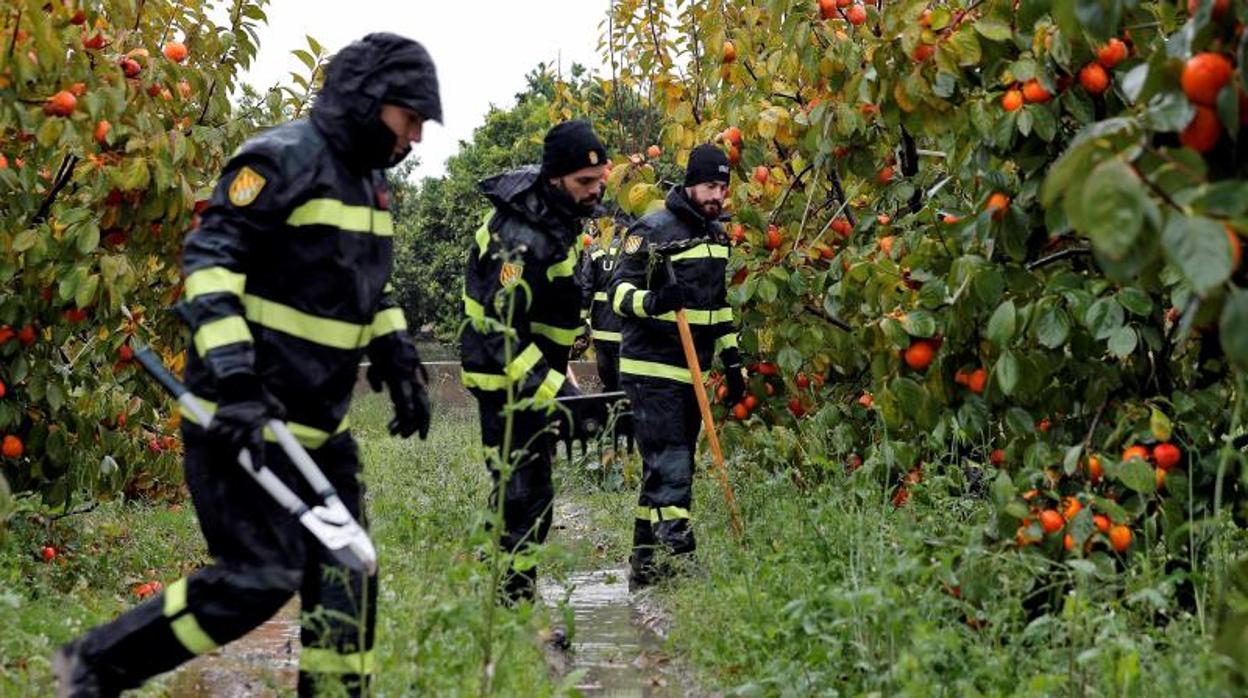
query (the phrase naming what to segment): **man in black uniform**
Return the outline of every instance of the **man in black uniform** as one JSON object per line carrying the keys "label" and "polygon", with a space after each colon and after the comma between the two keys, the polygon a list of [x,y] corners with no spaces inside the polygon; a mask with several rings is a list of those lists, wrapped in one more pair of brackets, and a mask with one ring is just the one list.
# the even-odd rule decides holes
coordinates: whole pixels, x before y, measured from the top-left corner
{"label": "man in black uniform", "polygon": [[353,516],[362,521],[362,489],[356,445],[348,430],[347,413],[361,358],[367,353],[374,389],[387,385],[396,411],[391,433],[427,435],[430,414],[423,384],[417,378],[420,361],[390,287],[393,235],[384,169],[398,163],[421,137],[423,121],[442,117],[434,64],[421,44],[392,34],[371,34],[341,50],[330,63],[310,118],[279,126],[247,142],[225,167],[199,228],[187,238],[184,254],[185,300],[180,309],[193,334],[184,380],[213,416],[207,430],[183,414],[186,478],[214,564],[171,584],[161,595],[60,649],[55,662],[63,696],[110,696],[237,638],[268,619],[298,592],[304,609],[298,691],[311,696],[319,683],[340,683],[351,695],[362,692],[372,671],[377,580],[335,565],[321,546],[235,463],[241,449],[247,449],[308,501],[315,497],[263,425],[272,417],[283,418],[326,475]]}
{"label": "man in black uniform", "polygon": [[[728,187],[730,169],[725,155],[715,146],[702,145],[691,152],[683,186],[672,189],[662,210],[643,217],[629,230],[609,293],[614,310],[624,318],[620,362],[621,383],[631,402],[637,442],[643,461],[643,480],[635,519],[630,581],[635,587],[653,583],[660,574],[654,555],[658,546],[675,555],[691,553],[696,548],[690,518],[695,447],[700,427],[700,414],[678,332],[675,311],[685,307],[700,365],[705,368],[717,353],[724,367],[731,405],[742,397],[744,385],[732,311],[726,301],[727,236],[717,221]],[[677,283],[670,283],[665,266],[670,260]],[[660,254],[651,254],[651,245],[667,249]]]}
{"label": "man in black uniform", "polygon": [[[570,349],[583,330],[575,272],[582,220],[594,213],[602,195],[606,150],[587,122],[571,121],[556,125],[545,136],[542,166],[528,166],[484,180],[479,187],[495,209],[478,231],[468,255],[464,294],[466,324],[461,336],[462,381],[478,400],[483,444],[494,459],[506,458],[511,465],[503,497],[503,544],[510,553],[544,541],[550,527],[553,490],[551,476],[552,442],[545,430],[550,422],[549,403],[554,397],[577,393],[566,375]],[[537,569],[511,569],[501,594],[509,603],[533,598]],[[499,495],[499,460],[487,462],[494,479],[491,508]],[[505,407],[530,398],[530,407],[511,411],[510,429]]]}
{"label": "man in black uniform", "polygon": [[607,292],[618,259],[624,230],[628,227],[622,216],[615,220],[615,232],[606,248],[597,238],[585,252],[580,271],[582,317],[588,322],[589,334],[594,347],[598,372],[604,393],[619,390],[619,375],[618,370],[621,320],[611,307]]}

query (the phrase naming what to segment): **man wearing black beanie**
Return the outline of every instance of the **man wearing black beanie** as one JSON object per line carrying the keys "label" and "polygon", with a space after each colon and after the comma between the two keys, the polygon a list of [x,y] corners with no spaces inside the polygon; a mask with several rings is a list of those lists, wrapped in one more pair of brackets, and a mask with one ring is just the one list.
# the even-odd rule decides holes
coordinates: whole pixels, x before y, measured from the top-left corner
{"label": "man wearing black beanie", "polygon": [[[664,209],[642,217],[628,232],[609,292],[615,312],[623,317],[620,363],[621,384],[631,401],[637,442],[644,462],[641,491],[635,517],[630,583],[634,588],[651,584],[671,568],[656,561],[656,550],[679,556],[694,552],[695,541],[690,518],[695,447],[700,427],[700,413],[677,328],[675,310],[686,309],[700,366],[708,366],[716,353],[723,363],[730,404],[740,400],[745,389],[732,311],[726,301],[726,268],[729,251],[727,236],[718,221],[728,189],[730,167],[724,154],[713,145],[700,145],[691,152],[683,185],[669,193]],[[665,247],[677,279],[670,283],[663,264],[651,263],[650,246]]]}
{"label": "man wearing black beanie", "polygon": [[[506,485],[503,489],[503,545],[510,553],[544,542],[551,524],[553,443],[547,431],[553,398],[577,393],[566,377],[570,349],[583,330],[580,314],[580,293],[575,276],[582,220],[595,212],[600,201],[607,158],[605,148],[586,121],[570,121],[556,125],[546,134],[541,166],[528,166],[481,181],[480,189],[495,209],[478,230],[468,254],[464,302],[468,321],[461,335],[462,381],[477,399],[487,463],[495,483],[490,497],[492,510],[498,500],[502,465],[507,465]],[[512,566],[501,591],[504,602],[514,603],[533,598],[537,574],[535,566]],[[506,409],[517,402],[525,405],[522,409]]]}

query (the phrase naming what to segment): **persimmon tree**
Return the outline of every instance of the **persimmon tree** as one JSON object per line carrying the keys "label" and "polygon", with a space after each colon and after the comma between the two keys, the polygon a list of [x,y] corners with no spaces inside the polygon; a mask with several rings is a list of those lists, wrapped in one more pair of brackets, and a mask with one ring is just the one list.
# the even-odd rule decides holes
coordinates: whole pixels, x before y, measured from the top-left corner
{"label": "persimmon tree", "polygon": [[[1159,542],[1191,569],[1209,539],[1189,524],[1241,500],[1241,458],[1231,441],[1243,431],[1243,368],[1248,362],[1248,295],[1242,287],[1240,236],[1248,231],[1248,187],[1242,125],[1248,122],[1241,3],[999,0],[863,2],[847,0],[694,3],[616,0],[605,39],[613,78],[606,89],[643,89],[666,114],[662,144],[680,162],[698,142],[719,142],[735,169],[730,196],[733,284],[729,293],[743,323],[742,348],[753,357],[752,404],[721,405],[726,444],[750,450],[752,462],[791,469],[803,480],[843,467],[885,480],[898,507],[922,489],[925,463],[970,463],[963,477],[984,475],[995,514],[985,534],[990,543],[1062,559],[1082,557],[1105,569]],[[617,157],[610,189],[626,209],[643,211],[665,193],[637,158]]]}
{"label": "persimmon tree", "polygon": [[123,304],[136,313],[144,340],[160,347],[171,367],[180,368],[184,340],[169,309],[182,292],[177,254],[199,204],[205,201],[225,158],[259,126],[293,115],[306,104],[324,53],[314,40],[302,54],[311,72],[292,87],[262,95],[245,93],[240,107],[233,105],[241,74],[257,53],[257,26],[265,20],[264,1],[234,0],[223,15],[204,2],[35,2],[9,3],[0,19],[0,299],[0,429],[4,442],[0,473],[15,492],[37,492],[49,506],[65,506],[77,495],[162,494],[177,486],[177,416],[139,374],[127,341],[139,329],[119,312]]}

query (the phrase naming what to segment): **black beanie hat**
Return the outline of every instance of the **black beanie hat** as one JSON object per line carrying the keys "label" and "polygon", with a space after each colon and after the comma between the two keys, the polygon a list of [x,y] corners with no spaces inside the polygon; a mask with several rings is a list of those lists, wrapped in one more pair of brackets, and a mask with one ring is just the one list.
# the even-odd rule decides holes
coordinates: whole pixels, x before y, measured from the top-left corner
{"label": "black beanie hat", "polygon": [[607,160],[606,150],[588,122],[583,120],[574,120],[558,124],[550,129],[545,136],[544,143],[542,166],[543,173],[552,177],[562,177],[583,168],[606,164]]}
{"label": "black beanie hat", "polygon": [[703,183],[716,181],[726,183],[730,181],[730,167],[726,155],[716,146],[709,144],[703,144],[693,149],[689,157],[684,183],[684,187],[691,187]]}

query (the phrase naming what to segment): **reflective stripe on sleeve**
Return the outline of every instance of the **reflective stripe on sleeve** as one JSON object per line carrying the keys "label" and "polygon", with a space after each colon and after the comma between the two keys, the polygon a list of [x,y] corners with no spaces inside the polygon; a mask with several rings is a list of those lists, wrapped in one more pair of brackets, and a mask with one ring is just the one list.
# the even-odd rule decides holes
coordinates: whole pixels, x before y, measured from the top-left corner
{"label": "reflective stripe on sleeve", "polygon": [[245,320],[241,316],[232,315],[205,323],[196,330],[193,341],[197,352],[200,357],[204,356],[211,350],[234,343],[253,343],[253,338]]}
{"label": "reflective stripe on sleeve", "polygon": [[218,266],[197,269],[187,276],[184,287],[184,297],[188,301],[202,295],[221,292],[239,296],[243,294],[246,282],[246,275]]}
{"label": "reflective stripe on sleeve", "polygon": [[365,206],[355,206],[331,199],[312,199],[294,209],[286,221],[289,226],[326,225],[353,232],[375,234],[381,236],[394,236],[392,217],[389,212]]}

